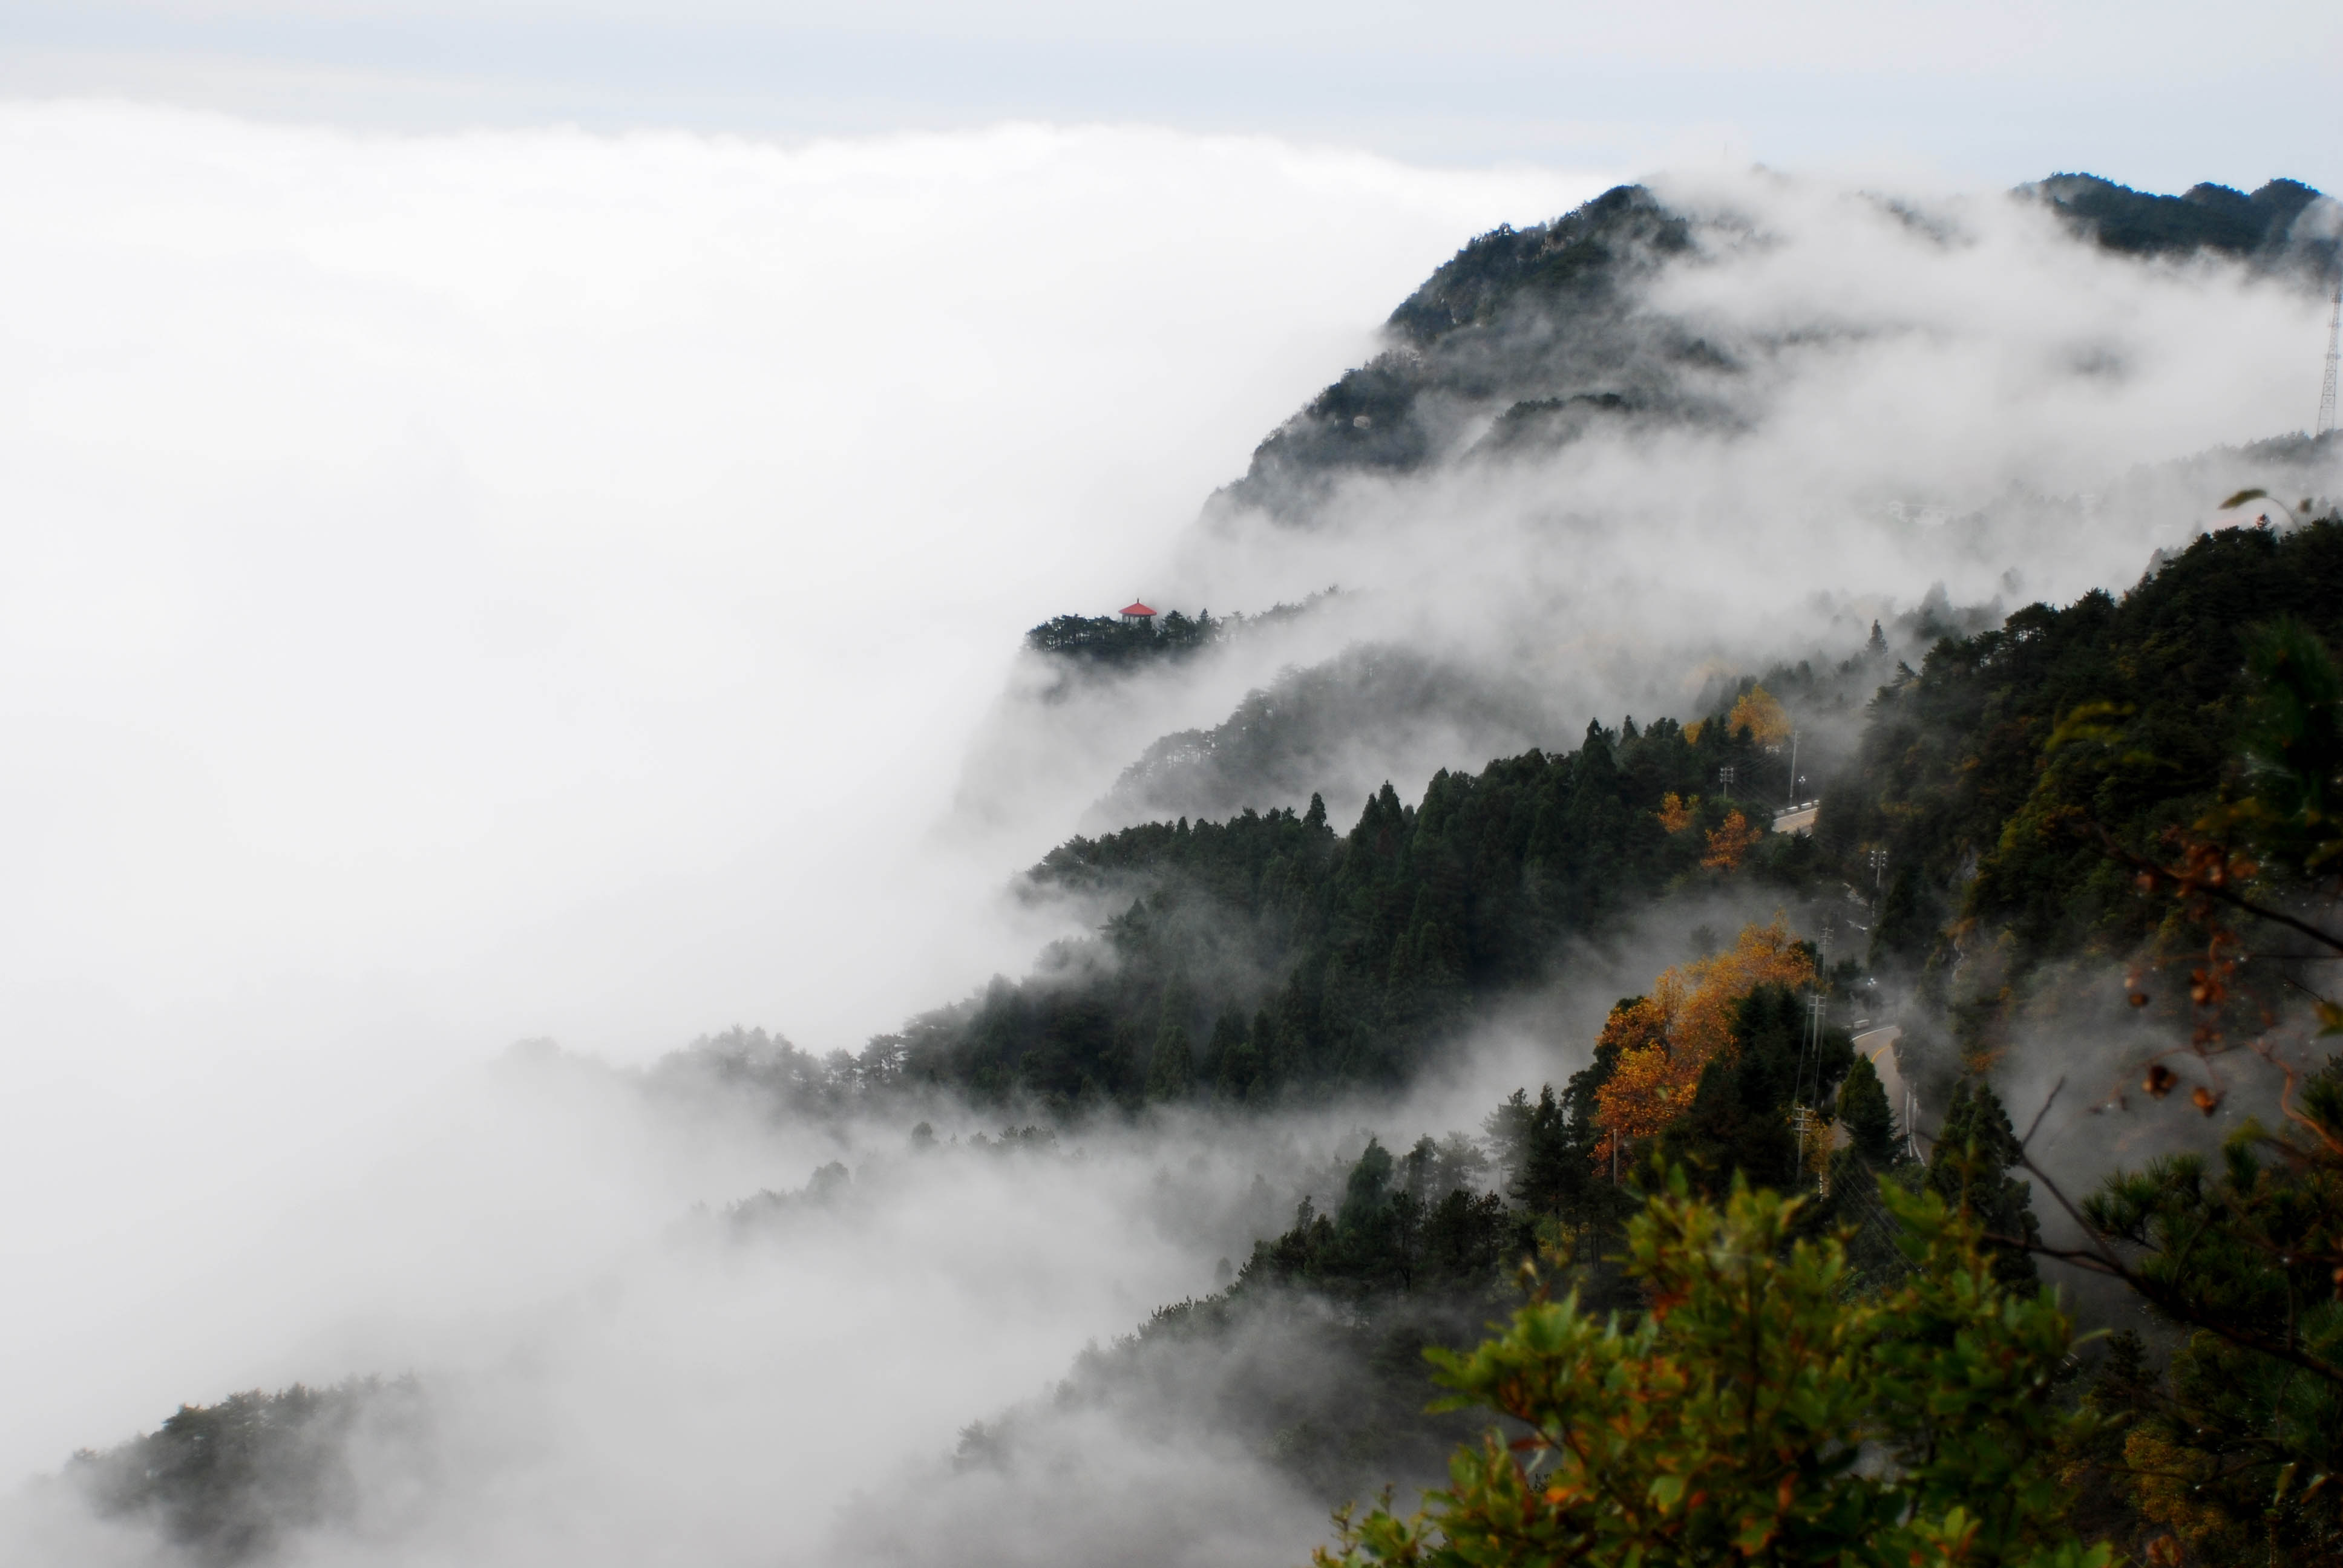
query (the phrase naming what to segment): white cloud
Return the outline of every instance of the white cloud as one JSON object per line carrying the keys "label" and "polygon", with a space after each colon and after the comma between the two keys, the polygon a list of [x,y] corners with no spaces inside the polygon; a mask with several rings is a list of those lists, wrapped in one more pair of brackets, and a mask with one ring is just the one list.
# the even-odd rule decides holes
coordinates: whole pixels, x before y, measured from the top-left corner
{"label": "white cloud", "polygon": [[1265,427],[1361,352],[1371,323],[1468,233],[1564,208],[1597,182],[1557,174],[1439,175],[1264,141],[1035,127],[779,147],[678,134],[366,136],[92,104],[0,109],[0,465],[10,476],[0,594],[0,1044],[10,1087],[0,1133],[10,1254],[35,1287],[12,1292],[5,1321],[14,1388],[0,1467],[17,1470],[214,1388],[208,1360],[122,1362],[98,1329],[140,1340],[177,1271],[267,1243],[282,1201],[345,1141],[365,1145],[448,1073],[525,1034],[633,1056],[737,1020],[783,1028],[816,1050],[845,1045],[1028,955],[1032,937],[990,909],[1001,879],[1057,838],[1061,824],[1026,819],[977,846],[934,839],[964,744],[1028,626],[1057,610],[1111,608]]}
{"label": "white cloud", "polygon": [[[1670,276],[1665,302],[1744,346],[1771,343],[1745,433],[1592,441],[1530,468],[1355,487],[1327,531],[1182,536],[1197,503],[1281,417],[1371,347],[1370,325],[1471,232],[1558,212],[1599,182],[1555,174],[1438,175],[1262,140],[1031,127],[782,147],[679,134],[367,136],[102,105],[0,109],[0,468],[11,476],[0,592],[0,862],[10,894],[0,930],[0,1183],[11,1262],[0,1470],[21,1473],[231,1388],[417,1366],[457,1400],[463,1482],[422,1541],[454,1559],[784,1560],[827,1507],[1058,1371],[1075,1346],[1193,1288],[1250,1234],[1234,1206],[1253,1169],[1299,1171],[1348,1134],[1336,1119],[1099,1141],[1089,1162],[882,1168],[898,1129],[860,1133],[861,1207],[746,1253],[669,1235],[685,1205],[797,1182],[837,1149],[814,1131],[649,1122],[598,1068],[478,1069],[524,1032],[627,1057],[739,1018],[838,1046],[1026,959],[1036,937],[990,900],[1147,733],[1217,715],[1259,670],[1236,660],[1055,719],[1041,745],[996,724],[991,820],[938,832],[1022,626],[1141,592],[1239,608],[1340,579],[1367,591],[1332,631],[1396,634],[1536,678],[1574,722],[1696,680],[1700,666],[1844,630],[1807,597],[1986,591],[2015,564],[2040,593],[2107,580],[2204,517],[2192,478],[2122,487],[2126,464],[2290,424],[2317,314],[2306,298],[2220,270],[2125,269],[1996,199],[1954,204],[1969,238],[1946,250],[1829,185],[1757,177],[1670,184],[1681,202],[1743,215],[1765,243]],[[1473,1118],[1504,1083],[1433,1085],[1426,1131]],[[1527,1079],[1570,1052],[1566,1029],[1507,1042]],[[2107,508],[2040,507],[2034,491],[2107,484]],[[1267,1483],[1242,1517],[1307,1522]],[[1143,1474],[1146,1454],[1089,1451],[1101,1475]],[[1560,1009],[1588,1022],[1618,988],[1607,978]]]}
{"label": "white cloud", "polygon": [[[1600,422],[1571,445],[1502,461],[1449,460],[1407,475],[1352,471],[1304,528],[1234,509],[1182,540],[1170,602],[1212,605],[1298,596],[1339,580],[1346,597],[1293,638],[1235,651],[1170,689],[1126,685],[1098,702],[1004,706],[996,732],[1063,757],[1099,729],[1155,733],[1216,721],[1286,661],[1324,658],[1353,638],[1393,642],[1474,670],[1503,711],[1477,726],[1466,704],[1361,726],[1342,758],[1289,797],[1250,803],[1300,806],[1315,788],[1342,822],[1387,778],[1411,799],[1438,767],[1470,769],[1531,744],[1572,747],[1590,719],[1687,719],[1711,675],[1851,655],[1874,618],[1909,608],[1940,583],[1962,604],[2056,602],[2135,582],[2152,557],[2220,522],[2218,499],[2249,484],[2335,498],[2343,479],[2331,460],[2305,471],[2230,452],[2180,468],[2169,459],[2307,427],[2316,402],[2326,306],[2302,284],[2218,260],[2146,263],[2076,243],[2044,209],[1996,193],[1906,192],[1924,217],[1835,181],[1757,171],[1660,177],[1663,197],[1696,220],[1697,248],[1625,308],[1649,308],[1727,356],[1730,374],[1684,373],[1682,390],[1715,400],[1721,419]],[[1453,416],[1453,458],[1517,396],[1635,389],[1584,353],[1551,385],[1501,388]]]}

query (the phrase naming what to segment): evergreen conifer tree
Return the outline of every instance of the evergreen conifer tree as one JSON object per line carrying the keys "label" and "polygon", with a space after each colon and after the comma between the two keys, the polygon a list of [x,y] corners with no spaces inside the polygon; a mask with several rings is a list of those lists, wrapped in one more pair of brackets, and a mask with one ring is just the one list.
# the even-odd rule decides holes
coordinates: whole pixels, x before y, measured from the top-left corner
{"label": "evergreen conifer tree", "polygon": [[1798,996],[1782,986],[1759,986],[1740,1003],[1735,1015],[1732,1050],[1721,1053],[1703,1070],[1690,1111],[1667,1129],[1661,1142],[1665,1160],[1689,1165],[1704,1190],[1721,1195],[1729,1190],[1736,1173],[1754,1182],[1794,1191],[1801,1183],[1798,1139],[1789,1117],[1799,1064],[1803,1011]]}
{"label": "evergreen conifer tree", "polygon": [[[1232,1058],[1242,1051],[1246,1043],[1247,1027],[1242,1013],[1234,1009],[1223,1009],[1217,1018],[1197,1072],[1198,1081],[1212,1087],[1217,1094],[1230,1075]],[[1241,1095],[1243,1080],[1239,1077],[1236,1083]]]}
{"label": "evergreen conifer tree", "polygon": [[1838,1122],[1848,1130],[1854,1150],[1874,1171],[1885,1171],[1906,1158],[1903,1143],[1883,1084],[1871,1060],[1858,1054],[1842,1085],[1838,1096]]}
{"label": "evergreen conifer tree", "polygon": [[1343,1199],[1335,1217],[1336,1266],[1353,1276],[1368,1278],[1405,1265],[1395,1246],[1395,1214],[1391,1188],[1397,1163],[1378,1141],[1372,1138],[1347,1178]]}
{"label": "evergreen conifer tree", "polygon": [[1187,1098],[1192,1089],[1194,1073],[1193,1052],[1186,1020],[1192,1000],[1190,986],[1177,979],[1166,987],[1159,1026],[1147,1073],[1146,1092],[1150,1101],[1173,1101]]}
{"label": "evergreen conifer tree", "polygon": [[1520,1172],[1511,1191],[1533,1212],[1556,1215],[1577,1207],[1590,1177],[1588,1152],[1573,1137],[1570,1123],[1550,1084],[1542,1088],[1536,1105],[1530,1107],[1523,1134]]}
{"label": "evergreen conifer tree", "polygon": [[1956,1085],[1927,1162],[1926,1186],[1976,1218],[1993,1259],[1996,1277],[2009,1286],[2032,1284],[2037,1272],[2027,1245],[2038,1239],[2038,1224],[2030,1208],[2030,1184],[2009,1175],[2021,1152],[2012,1126],[1998,1095],[1984,1081],[1965,1079]]}
{"label": "evergreen conifer tree", "polygon": [[1527,1156],[1531,1121],[1535,1113],[1524,1089],[1516,1089],[1483,1121],[1483,1131],[1502,1180],[1509,1186],[1518,1180]]}
{"label": "evergreen conifer tree", "polygon": [[1254,1043],[1261,1034],[1262,1018],[1258,1016],[1252,1027],[1247,1025],[1241,1013],[1232,1010],[1223,1012],[1215,1027],[1212,1041],[1207,1055],[1207,1068],[1213,1097],[1226,1103],[1237,1103],[1252,1097],[1262,1077],[1261,1061]]}

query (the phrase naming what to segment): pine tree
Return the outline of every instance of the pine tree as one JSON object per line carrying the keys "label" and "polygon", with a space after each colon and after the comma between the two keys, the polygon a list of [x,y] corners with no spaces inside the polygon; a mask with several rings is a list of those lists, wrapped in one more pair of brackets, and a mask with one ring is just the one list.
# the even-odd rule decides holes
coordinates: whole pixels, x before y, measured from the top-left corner
{"label": "pine tree", "polygon": [[1250,1030],[1240,1013],[1232,1010],[1224,1011],[1218,1021],[1207,1056],[1207,1069],[1214,1097],[1226,1103],[1241,1102],[1250,1098],[1261,1077],[1261,1063],[1254,1043],[1265,1024],[1265,1014],[1257,1016]]}
{"label": "pine tree", "polygon": [[1884,1172],[1904,1161],[1906,1153],[1885,1089],[1871,1060],[1858,1054],[1842,1085],[1838,1097],[1837,1121],[1849,1131],[1854,1150],[1873,1171]]}
{"label": "pine tree", "polygon": [[2047,1295],[2010,1292],[1993,1278],[1971,1224],[1931,1195],[1892,1200],[1916,1255],[1914,1271],[1891,1292],[1850,1298],[1845,1254],[1836,1240],[1799,1241],[1800,1204],[1738,1187],[1723,1206],[1689,1199],[1679,1184],[1629,1227],[1626,1265],[1656,1311],[1624,1314],[1541,1293],[1499,1334],[1469,1352],[1432,1352],[1442,1384],[1513,1420],[1453,1455],[1448,1485],[1412,1514],[1338,1513],[1339,1546],[1315,1553],[1321,1568],[1496,1568],[1509,1564],[1831,1563],[1857,1568],[1961,1563],[1975,1568],[2107,1568],[2113,1550],[2082,1545],[2066,1523],[2062,1443],[2077,1422],[2054,1393],[2073,1342],[2072,1325]]}
{"label": "pine tree", "polygon": [[1405,1216],[1395,1211],[1391,1188],[1397,1163],[1377,1140],[1372,1138],[1347,1178],[1343,1199],[1335,1217],[1336,1267],[1363,1282],[1389,1273],[1405,1274],[1408,1260],[1401,1254],[1398,1221]]}
{"label": "pine tree", "polygon": [[1248,1039],[1248,1057],[1252,1070],[1252,1076],[1239,1088],[1247,1101],[1260,1102],[1266,1100],[1274,1091],[1283,1071],[1276,1023],[1266,1008],[1256,1010]]}
{"label": "pine tree", "polygon": [[1517,1089],[1483,1121],[1483,1131],[1502,1178],[1508,1185],[1516,1181],[1526,1159],[1531,1121],[1534,1113],[1524,1089]]}
{"label": "pine tree", "polygon": [[1550,1085],[1543,1087],[1536,1104],[1529,1108],[1523,1137],[1520,1173],[1512,1189],[1513,1194],[1535,1213],[1560,1214],[1578,1208],[1591,1175],[1587,1153],[1572,1136],[1571,1123]]}
{"label": "pine tree", "polygon": [[1983,1231],[1997,1279],[2011,1286],[2033,1283],[2037,1271],[2026,1246],[2039,1238],[2038,1223],[2030,1208],[2030,1184],[2009,1176],[2022,1152],[2003,1104],[1988,1084],[1966,1078],[1956,1085],[1928,1160],[1926,1184],[1950,1203],[1973,1215]]}
{"label": "pine tree", "polygon": [[1216,1091],[1228,1073],[1228,1065],[1232,1053],[1242,1050],[1246,1035],[1246,1023],[1242,1012],[1232,1009],[1223,1009],[1216,1020],[1197,1073],[1198,1082],[1214,1086]]}
{"label": "pine tree", "polygon": [[1192,1044],[1185,1025],[1168,1021],[1157,1035],[1147,1079],[1147,1097],[1152,1101],[1176,1101],[1188,1097],[1193,1078]]}
{"label": "pine tree", "polygon": [[1802,1183],[1799,1140],[1790,1119],[1802,1059],[1804,1010],[1798,994],[1782,984],[1758,985],[1734,1009],[1730,1046],[1714,1055],[1701,1073],[1689,1111],[1667,1126],[1661,1143],[1666,1160],[1687,1163],[1704,1190],[1720,1195],[1728,1191],[1737,1172],[1755,1183],[1794,1191]]}
{"label": "pine tree", "polygon": [[1151,1101],[1174,1101],[1188,1098],[1193,1081],[1193,1052],[1186,1020],[1192,1002],[1191,989],[1184,980],[1176,980],[1165,988],[1160,1021],[1146,1080],[1146,1097]]}

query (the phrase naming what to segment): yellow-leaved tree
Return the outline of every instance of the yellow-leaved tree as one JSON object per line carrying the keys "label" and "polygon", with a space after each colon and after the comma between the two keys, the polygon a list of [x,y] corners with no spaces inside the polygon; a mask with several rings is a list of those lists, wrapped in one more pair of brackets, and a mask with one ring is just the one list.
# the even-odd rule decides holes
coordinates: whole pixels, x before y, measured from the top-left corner
{"label": "yellow-leaved tree", "polygon": [[1792,723],[1782,704],[1761,686],[1755,686],[1738,699],[1725,719],[1725,731],[1729,736],[1746,728],[1757,744],[1769,748],[1786,743],[1792,732]]}
{"label": "yellow-leaved tree", "polygon": [[1720,826],[1706,835],[1706,850],[1700,862],[1704,869],[1722,871],[1736,870],[1748,852],[1760,839],[1763,830],[1749,821],[1744,813],[1736,809],[1730,812]]}
{"label": "yellow-leaved tree", "polygon": [[1681,832],[1695,823],[1700,797],[1695,795],[1687,799],[1674,792],[1664,794],[1662,804],[1655,815],[1664,831],[1672,835]]}
{"label": "yellow-leaved tree", "polygon": [[1745,926],[1732,948],[1709,958],[1669,969],[1656,978],[1650,994],[1614,1008],[1598,1044],[1616,1047],[1616,1067],[1597,1093],[1598,1159],[1608,1162],[1619,1140],[1640,1141],[1654,1136],[1689,1109],[1703,1070],[1732,1043],[1733,1008],[1759,986],[1772,984],[1795,989],[1810,984],[1815,972],[1810,951],[1795,939],[1779,912],[1768,924]]}

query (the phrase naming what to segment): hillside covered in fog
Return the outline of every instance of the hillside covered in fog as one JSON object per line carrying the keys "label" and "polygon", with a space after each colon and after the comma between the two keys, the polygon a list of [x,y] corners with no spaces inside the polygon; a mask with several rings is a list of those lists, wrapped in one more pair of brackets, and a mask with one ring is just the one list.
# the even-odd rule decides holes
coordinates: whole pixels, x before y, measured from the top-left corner
{"label": "hillside covered in fog", "polygon": [[[1868,1540],[1954,1505],[1990,1514],[1969,1561],[2079,1563],[2094,1543],[2156,1563],[2328,1562],[2343,1537],[2343,1493],[2324,1481],[2343,1409],[2333,1158],[2343,1096],[2312,1039],[2329,1017],[2343,723],[2343,442],[2231,417],[2233,341],[2309,341],[2343,254],[2336,204],[2293,182],[2156,196],[2079,174],[1982,197],[1842,190],[1768,173],[1623,186],[1547,224],[1475,237],[1391,313],[1379,350],[1269,433],[1165,561],[1151,618],[1073,606],[1034,628],[960,770],[950,836],[1026,846],[1003,908],[1059,937],[970,995],[904,997],[903,1023],[852,1050],[801,1051],[779,1019],[707,1036],[637,1071],[533,1044],[504,1063],[504,1088],[659,1165],[720,1144],[773,1180],[664,1220],[577,1297],[481,1313],[485,1353],[316,1368],[308,1388],[206,1390],[149,1432],[85,1450],[25,1506],[23,1528],[88,1562],[521,1562],[551,1540],[578,1561],[1081,1563],[1299,1563],[1329,1535],[1327,1513],[1395,1485],[1400,1515],[1490,1423],[1524,1442],[1570,1422],[1443,1374],[1498,1406],[1441,1410],[1426,1349],[1469,1347],[1519,1311],[1522,1340],[1578,1332],[1627,1380],[1719,1352],[1706,1341],[1651,1348],[1717,1304],[1666,1226],[1740,1225],[1785,1272],[1835,1259],[1800,1330],[1848,1335],[1829,1379],[1876,1391],[1761,1486],[1687,1430],[1647,1445],[1732,1475],[1699,1496],[1780,1495],[1779,1541]],[[895,1385],[850,1302],[884,1299],[890,1335],[939,1334],[983,1355],[982,1314],[1037,1323],[1074,1295],[1128,1332],[1063,1346],[1062,1375],[1018,1403],[957,1409],[951,1450],[891,1440],[883,1408],[940,1396]],[[1968,1471],[1920,1435],[1938,1361],[1876,1347],[1962,1292],[2041,1380],[1976,1395]],[[758,1503],[766,1422],[834,1422],[857,1467],[818,1507]],[[788,1334],[851,1348],[817,1395],[759,1370]],[[2290,1114],[2269,1178],[2182,1162]],[[769,1326],[721,1282],[769,1276],[805,1315]],[[1370,1533],[1343,1562],[1438,1562]],[[1749,1188],[1804,1196],[1773,1231],[1751,1217]],[[1657,1561],[1588,1537],[1552,1561]],[[1727,1561],[1661,1518],[1672,1561]],[[2213,1257],[2184,1238],[2209,1227],[2247,1239]],[[605,1534],[608,1477],[639,1492]],[[1536,1506],[1581,1529],[1559,1480]]]}

